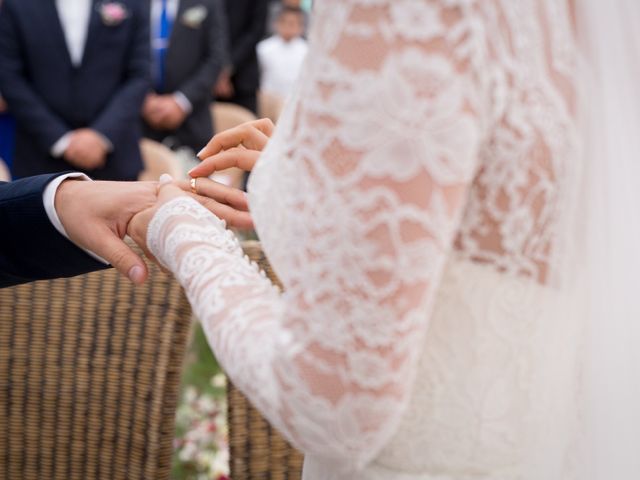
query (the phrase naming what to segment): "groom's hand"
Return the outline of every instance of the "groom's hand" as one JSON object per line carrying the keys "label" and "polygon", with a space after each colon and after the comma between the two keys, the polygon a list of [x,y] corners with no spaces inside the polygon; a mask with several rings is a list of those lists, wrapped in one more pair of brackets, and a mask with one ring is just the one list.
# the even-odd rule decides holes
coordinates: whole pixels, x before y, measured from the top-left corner
{"label": "groom's hand", "polygon": [[[146,252],[146,225],[157,208],[157,182],[124,182],[86,181],[67,179],[58,187],[55,197],[55,210],[70,240],[80,247],[90,251],[103,258],[136,284],[142,284],[148,276],[148,271],[145,263],[123,240],[128,231],[141,248]],[[226,220],[229,225],[241,228],[252,228],[252,223],[245,195],[233,189],[207,179],[199,179],[196,184],[197,195],[193,194],[189,181],[174,181],[174,188],[183,194],[191,196],[219,217]],[[146,218],[146,222],[136,222],[144,228],[132,229],[130,224],[133,218],[142,211],[148,215],[139,215],[139,219]]]}
{"label": "groom's hand", "polygon": [[156,203],[157,195],[157,187],[155,182],[126,182],[82,181],[70,179],[63,182],[58,188],[55,198],[55,208],[59,218],[70,240],[77,245],[98,255],[110,263],[119,271],[136,284],[142,284],[148,276],[148,270],[143,260],[127,246],[123,239],[126,234],[129,222],[136,213],[147,209]]}

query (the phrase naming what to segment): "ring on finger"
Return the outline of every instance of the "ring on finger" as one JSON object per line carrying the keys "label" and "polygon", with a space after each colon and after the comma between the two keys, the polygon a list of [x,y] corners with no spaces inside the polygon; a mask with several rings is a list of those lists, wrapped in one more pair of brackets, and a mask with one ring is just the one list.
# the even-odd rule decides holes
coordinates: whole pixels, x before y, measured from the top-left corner
{"label": "ring on finger", "polygon": [[190,188],[192,193],[197,195],[198,194],[197,189],[197,178],[191,178],[190,181]]}

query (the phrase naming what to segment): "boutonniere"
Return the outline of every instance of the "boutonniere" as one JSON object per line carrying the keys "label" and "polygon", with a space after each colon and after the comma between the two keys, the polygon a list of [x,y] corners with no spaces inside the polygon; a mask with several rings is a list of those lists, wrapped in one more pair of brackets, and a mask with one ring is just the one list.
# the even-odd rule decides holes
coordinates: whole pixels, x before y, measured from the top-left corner
{"label": "boutonniere", "polygon": [[113,27],[118,25],[128,18],[129,13],[125,5],[116,1],[106,1],[98,4],[98,10],[103,23],[107,26]]}
{"label": "boutonniere", "polygon": [[195,29],[199,28],[202,23],[208,15],[208,11],[206,7],[202,5],[198,5],[190,8],[186,10],[183,14],[181,18],[181,22],[187,27]]}

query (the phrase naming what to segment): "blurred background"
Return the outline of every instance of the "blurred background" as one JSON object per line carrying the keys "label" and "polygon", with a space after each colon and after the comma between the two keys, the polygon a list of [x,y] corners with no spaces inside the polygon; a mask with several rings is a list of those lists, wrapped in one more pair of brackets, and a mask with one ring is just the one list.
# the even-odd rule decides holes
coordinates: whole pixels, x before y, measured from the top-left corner
{"label": "blurred background", "polygon": [[[312,20],[312,0],[54,0],[0,0],[0,180],[68,170],[84,172],[96,180],[157,180],[164,172],[180,178],[197,162],[195,154],[218,132],[256,118],[268,117],[276,123],[307,54],[307,33]],[[172,479],[227,479],[229,475],[226,415],[226,382],[196,320],[190,336],[177,413]],[[232,169],[215,174],[218,181],[241,187],[246,183],[241,172]]]}

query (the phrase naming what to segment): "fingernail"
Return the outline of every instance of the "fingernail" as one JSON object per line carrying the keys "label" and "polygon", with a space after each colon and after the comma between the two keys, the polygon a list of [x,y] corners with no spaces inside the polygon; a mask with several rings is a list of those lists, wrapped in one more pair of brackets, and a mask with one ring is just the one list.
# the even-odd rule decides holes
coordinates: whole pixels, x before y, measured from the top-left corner
{"label": "fingernail", "polygon": [[196,156],[199,158],[201,158],[201,156],[204,152],[206,149],[206,147],[204,148],[199,152],[198,153]]}
{"label": "fingernail", "polygon": [[142,283],[144,280],[144,270],[141,266],[137,265],[132,267],[129,271],[128,276],[131,281],[137,284]]}
{"label": "fingernail", "polygon": [[162,185],[169,183],[170,183],[173,181],[173,177],[169,174],[165,173],[160,176],[159,183]]}
{"label": "fingernail", "polygon": [[188,171],[188,175],[192,176],[191,175],[193,171],[194,172],[195,171],[197,167],[195,167],[193,168]]}

